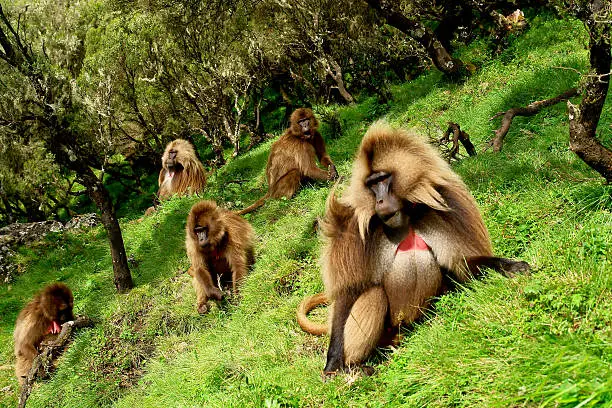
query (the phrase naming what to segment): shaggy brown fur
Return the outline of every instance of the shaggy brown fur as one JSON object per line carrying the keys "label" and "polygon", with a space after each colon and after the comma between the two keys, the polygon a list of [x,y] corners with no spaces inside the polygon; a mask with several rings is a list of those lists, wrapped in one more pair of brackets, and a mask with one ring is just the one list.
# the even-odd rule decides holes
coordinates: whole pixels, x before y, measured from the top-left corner
{"label": "shaggy brown fur", "polygon": [[193,283],[196,293],[199,313],[206,313],[209,309],[207,303],[209,299],[222,300],[223,292],[215,286],[218,280],[222,283],[231,282],[232,292],[237,295],[238,287],[247,274],[249,267],[254,263],[254,232],[250,224],[244,219],[232,212],[219,207],[212,201],[202,201],[195,204],[191,209],[187,218],[186,235],[185,245],[191,266],[188,272],[193,278]]}
{"label": "shaggy brown fur", "polygon": [[[330,157],[326,152],[325,143],[321,135],[318,131],[318,122],[311,109],[300,108],[292,113],[290,120],[290,126],[280,138],[272,145],[266,168],[266,176],[269,188],[267,194],[250,206],[237,213],[241,215],[248,213],[262,206],[267,199],[284,197],[291,198],[299,188],[301,181],[305,179],[324,180],[331,180],[337,178],[338,174]],[[319,168],[316,163],[316,157],[320,163],[327,171]]]}
{"label": "shaggy brown fur", "polygon": [[16,321],[14,332],[14,352],[17,360],[15,372],[20,384],[22,386],[32,366],[32,362],[38,353],[38,348],[43,340],[50,340],[60,332],[60,327],[63,323],[74,320],[73,311],[73,296],[71,291],[64,283],[55,283],[46,287],[29,302],[20,313]]}
{"label": "shaggy brown fur", "polygon": [[162,168],[160,172],[158,180],[159,186],[158,197],[161,199],[166,198],[174,194],[195,194],[203,191],[206,183],[206,173],[202,164],[197,157],[194,149],[190,142],[182,139],[176,139],[168,144],[162,157]]}
{"label": "shaggy brown fur", "polygon": [[[196,194],[202,192],[206,184],[206,173],[204,167],[197,157],[194,148],[191,143],[183,139],[176,139],[168,144],[162,156],[162,168],[159,173],[158,182],[159,187],[157,195],[154,201],[154,206],[149,207],[145,212],[144,216],[148,216],[156,211],[156,206],[160,200],[168,198],[174,194],[185,195]],[[142,217],[139,221],[143,221]]]}
{"label": "shaggy brown fur", "polygon": [[[351,364],[360,364],[384,336],[385,328],[415,321],[429,304],[429,299],[445,290],[445,274],[461,283],[479,273],[481,267],[490,267],[509,275],[530,269],[528,263],[493,257],[490,240],[477,206],[463,182],[438,155],[436,151],[415,135],[405,131],[392,129],[382,122],[371,127],[363,139],[354,164],[350,186],[341,201],[331,192],[322,228],[326,241],[322,257],[323,273],[326,295],[318,298],[321,302],[328,299],[332,302],[329,325],[331,336],[325,372],[331,374]],[[297,310],[302,327],[310,328],[305,314],[318,303],[309,298]]]}

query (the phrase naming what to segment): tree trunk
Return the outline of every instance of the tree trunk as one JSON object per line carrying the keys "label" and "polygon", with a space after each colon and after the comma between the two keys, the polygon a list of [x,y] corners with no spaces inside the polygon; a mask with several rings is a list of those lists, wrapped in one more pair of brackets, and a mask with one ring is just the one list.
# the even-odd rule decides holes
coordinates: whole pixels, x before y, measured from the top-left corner
{"label": "tree trunk", "polygon": [[28,222],[36,222],[45,220],[46,218],[45,214],[39,209],[39,204],[29,198],[25,198],[20,201],[26,210]]}
{"label": "tree trunk", "polygon": [[444,48],[450,52],[452,51],[452,47],[451,42],[459,27],[463,27],[464,30],[470,32],[473,25],[479,23],[473,16],[472,6],[468,3],[462,4],[458,2],[450,2],[450,4],[445,8],[443,17],[434,31],[434,34]]}
{"label": "tree trunk", "polygon": [[574,152],[587,164],[602,175],[608,182],[612,182],[612,151],[601,144],[596,137],[596,130],[609,88],[611,63],[610,25],[605,22],[598,22],[595,16],[603,10],[605,2],[601,0],[596,0],[591,5],[591,12],[587,17],[585,22],[590,35],[590,55],[591,73],[584,86],[584,96],[578,107],[568,102],[570,126],[570,149]]}
{"label": "tree trunk", "polygon": [[240,139],[239,124],[240,123],[236,122],[235,131],[232,125],[226,115],[223,115],[223,122],[228,138],[232,144],[234,148],[232,155],[232,157],[238,156],[240,149]]}
{"label": "tree trunk", "polygon": [[288,124],[290,116],[294,109],[293,101],[292,100],[286,90],[284,86],[281,84],[279,88],[279,91],[283,100],[286,110],[285,108],[285,113],[283,122]]}
{"label": "tree trunk", "polygon": [[113,204],[109,193],[102,181],[98,179],[89,164],[97,158],[84,152],[73,153],[74,157],[70,156],[67,140],[78,140],[78,136],[73,134],[57,120],[57,116],[52,116],[50,128],[54,137],[45,140],[47,149],[54,154],[57,163],[75,172],[78,182],[84,186],[88,195],[95,203],[101,214],[101,219],[107,233],[110,245],[114,276],[114,282],[118,293],[124,293],[130,290],[134,286],[129,268],[121,231]]}
{"label": "tree trunk", "polygon": [[410,37],[414,39],[423,46],[436,67],[445,74],[452,75],[457,75],[464,64],[461,60],[453,58],[431,30],[418,21],[410,20],[400,12],[396,4],[390,0],[365,0],[371,7],[377,10],[380,15],[385,19],[388,24],[398,29]]}
{"label": "tree trunk", "polygon": [[223,154],[223,148],[219,131],[213,128],[209,131],[202,129],[198,129],[211,144],[212,151],[215,157],[212,161],[208,163],[210,167],[217,168],[225,164],[225,160]]}
{"label": "tree trunk", "polygon": [[14,217],[12,207],[9,201],[6,197],[2,189],[2,187],[0,184],[0,197],[5,208],[5,218],[7,225],[13,223]]}
{"label": "tree trunk", "polygon": [[107,232],[110,244],[114,276],[114,281],[116,288],[119,293],[125,293],[130,290],[134,286],[129,268],[121,231],[114,207],[108,191],[100,180],[99,181],[91,169],[87,168],[84,172],[78,175],[80,182],[86,187],[88,194],[95,203],[100,211],[102,222]]}
{"label": "tree trunk", "polygon": [[354,99],[350,93],[346,89],[343,79],[342,70],[339,64],[335,60],[331,59],[330,60],[326,67],[325,67],[327,72],[337,84],[337,88],[340,94],[346,102],[350,105],[355,103]]}

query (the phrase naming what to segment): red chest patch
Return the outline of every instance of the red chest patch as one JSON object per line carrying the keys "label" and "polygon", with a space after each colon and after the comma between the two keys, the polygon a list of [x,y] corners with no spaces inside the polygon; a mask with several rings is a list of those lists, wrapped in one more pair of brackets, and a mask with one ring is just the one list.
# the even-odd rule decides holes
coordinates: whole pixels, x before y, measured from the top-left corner
{"label": "red chest patch", "polygon": [[405,239],[401,241],[397,248],[395,253],[406,251],[415,250],[429,250],[430,248],[422,238],[416,234],[412,228],[410,228],[409,232]]}
{"label": "red chest patch", "polygon": [[211,253],[211,255],[215,260],[219,260],[222,256],[223,255],[223,251],[219,251],[218,249],[214,249]]}

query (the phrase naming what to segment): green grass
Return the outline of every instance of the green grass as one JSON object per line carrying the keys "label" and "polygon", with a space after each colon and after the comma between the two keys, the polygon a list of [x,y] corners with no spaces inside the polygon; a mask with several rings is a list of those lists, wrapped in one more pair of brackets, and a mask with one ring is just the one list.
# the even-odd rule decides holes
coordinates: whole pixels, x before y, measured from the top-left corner
{"label": "green grass", "polygon": [[[19,260],[24,273],[12,284],[0,286],[0,389],[0,406],[16,406],[18,385],[13,375],[12,330],[17,312],[39,287],[50,281],[63,280],[74,289],[76,312],[98,318],[96,327],[81,332],[61,359],[60,367],[50,380],[37,384],[28,407],[151,407],[326,406],[489,407],[493,406],[590,407],[612,406],[612,190],[569,150],[566,106],[559,104],[529,118],[515,118],[502,153],[486,152],[453,165],[478,200],[497,254],[524,259],[535,268],[532,275],[509,280],[494,274],[441,298],[422,322],[403,331],[404,339],[397,349],[379,350],[370,362],[378,369],[375,376],[341,375],[325,383],[321,379],[327,340],[302,333],[295,321],[295,308],[303,296],[322,290],[318,261],[320,242],[312,225],[323,212],[329,184],[312,184],[302,189],[293,200],[275,200],[248,217],[258,233],[256,265],[245,284],[240,303],[225,303],[205,316],[197,316],[183,245],[185,216],[197,198],[172,199],[155,215],[138,224],[126,218],[122,223],[127,252],[138,261],[132,270],[137,287],[126,295],[114,294],[112,271],[105,234],[100,228],[52,237],[36,247],[20,249]],[[480,149],[500,122],[488,119],[498,111],[556,95],[579,82],[578,74],[563,67],[587,70],[586,34],[580,22],[534,17],[530,29],[497,58],[489,56],[484,41],[461,50],[459,56],[482,67],[477,74],[460,84],[447,82],[435,71],[393,88],[394,103],[381,108],[372,97],[353,107],[338,108],[344,131],[339,138],[328,141],[328,149],[341,174],[349,176],[353,154],[369,124],[384,114],[390,122],[436,136],[449,120],[459,123]],[[270,142],[233,160],[211,177],[205,196],[232,208],[244,207],[265,192],[264,169]],[[612,103],[608,102],[600,123],[601,140],[612,143]]]}

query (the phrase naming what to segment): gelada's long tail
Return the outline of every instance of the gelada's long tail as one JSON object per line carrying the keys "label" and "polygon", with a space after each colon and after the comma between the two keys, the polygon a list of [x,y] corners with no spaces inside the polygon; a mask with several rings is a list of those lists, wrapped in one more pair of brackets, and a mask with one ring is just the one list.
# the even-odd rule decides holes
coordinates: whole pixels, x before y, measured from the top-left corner
{"label": "gelada's long tail", "polygon": [[322,291],[321,293],[307,297],[299,304],[297,311],[297,319],[298,323],[303,330],[308,333],[319,336],[328,333],[328,329],[327,324],[320,324],[311,322],[308,318],[307,315],[311,310],[320,305],[329,303],[325,294]]}
{"label": "gelada's long tail", "polygon": [[255,210],[264,205],[268,197],[268,195],[267,194],[248,207],[244,208],[244,209],[237,212],[238,215],[243,215],[251,212]]}

